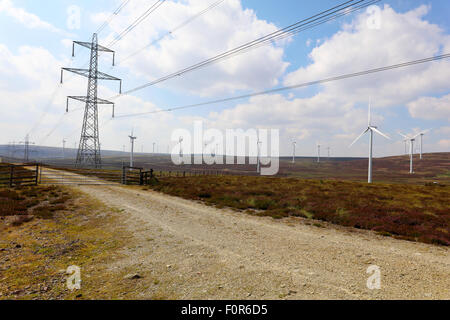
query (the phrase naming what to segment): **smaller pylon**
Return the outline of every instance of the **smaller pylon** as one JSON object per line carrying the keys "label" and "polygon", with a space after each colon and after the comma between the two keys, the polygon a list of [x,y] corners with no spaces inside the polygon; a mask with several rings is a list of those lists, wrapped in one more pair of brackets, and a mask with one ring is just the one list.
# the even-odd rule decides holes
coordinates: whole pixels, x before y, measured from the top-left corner
{"label": "smaller pylon", "polygon": [[18,143],[23,144],[24,144],[24,161],[25,163],[29,162],[29,156],[30,152],[29,147],[30,145],[34,145],[36,143],[29,141],[29,134],[27,134],[25,138],[25,141],[21,142]]}

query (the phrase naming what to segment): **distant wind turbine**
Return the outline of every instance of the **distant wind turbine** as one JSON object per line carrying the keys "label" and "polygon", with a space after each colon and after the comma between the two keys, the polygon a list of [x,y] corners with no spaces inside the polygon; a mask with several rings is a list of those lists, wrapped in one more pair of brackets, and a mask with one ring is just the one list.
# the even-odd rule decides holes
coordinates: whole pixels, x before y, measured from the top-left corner
{"label": "distant wind turbine", "polygon": [[404,138],[405,138],[405,141],[409,141],[410,145],[410,174],[414,174],[413,167],[414,145],[414,143],[416,140],[416,138],[420,136],[420,158],[421,160],[423,156],[422,151],[423,153],[423,136],[431,130],[425,130],[413,136],[411,135],[405,135],[399,132],[400,135]]}
{"label": "distant wind turbine", "polygon": [[134,157],[134,143],[137,138],[137,137],[134,136],[134,129],[133,129],[130,136],[129,135],[131,146],[130,163],[130,167],[133,167]]}
{"label": "distant wind turbine", "polygon": [[373,155],[373,142],[374,132],[375,132],[384,137],[390,140],[390,138],[386,135],[380,131],[379,131],[377,127],[372,125],[371,122],[371,103],[370,101],[369,105],[368,126],[366,130],[357,138],[355,140],[350,146],[351,147],[363,136],[367,133],[369,132],[370,134],[369,156],[368,177],[368,183],[372,183],[373,181],[372,169]]}
{"label": "distant wind turbine", "polygon": [[258,174],[261,173],[261,164],[260,155],[261,157],[260,152],[261,152],[260,147],[262,143],[259,138],[259,134],[258,136],[257,147],[257,172]]}
{"label": "distant wind turbine", "polygon": [[317,145],[318,149],[318,154],[317,163],[320,163],[321,157],[321,145],[319,144]]}
{"label": "distant wind turbine", "polygon": [[293,156],[292,163],[295,163],[296,155],[296,143],[295,141],[291,144],[293,144]]}
{"label": "distant wind turbine", "polygon": [[428,129],[420,133],[420,158],[422,161],[423,157],[423,136],[432,130],[430,129]]}

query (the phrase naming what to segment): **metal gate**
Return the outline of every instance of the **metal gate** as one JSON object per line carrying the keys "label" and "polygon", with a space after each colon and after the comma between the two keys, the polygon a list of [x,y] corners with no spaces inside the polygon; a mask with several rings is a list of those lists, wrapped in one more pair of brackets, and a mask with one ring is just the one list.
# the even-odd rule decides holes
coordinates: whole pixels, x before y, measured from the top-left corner
{"label": "metal gate", "polygon": [[48,184],[71,185],[107,185],[122,184],[122,170],[118,169],[85,169],[70,167],[58,167],[42,165],[39,174],[39,183],[44,185]]}

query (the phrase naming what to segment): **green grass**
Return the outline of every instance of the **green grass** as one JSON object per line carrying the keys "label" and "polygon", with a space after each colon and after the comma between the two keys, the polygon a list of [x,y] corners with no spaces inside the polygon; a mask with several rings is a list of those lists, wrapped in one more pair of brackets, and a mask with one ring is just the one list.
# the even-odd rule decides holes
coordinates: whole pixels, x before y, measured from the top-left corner
{"label": "green grass", "polygon": [[295,178],[281,178],[230,176],[200,176],[202,177],[172,178],[162,178],[158,184],[150,187],[154,190],[189,199],[200,200],[220,208],[227,207],[261,216],[270,216],[276,219],[292,216],[325,221],[340,225],[371,230],[401,239],[444,245],[450,245],[450,186],[430,184],[425,185],[401,184],[371,184],[347,181],[306,180]]}

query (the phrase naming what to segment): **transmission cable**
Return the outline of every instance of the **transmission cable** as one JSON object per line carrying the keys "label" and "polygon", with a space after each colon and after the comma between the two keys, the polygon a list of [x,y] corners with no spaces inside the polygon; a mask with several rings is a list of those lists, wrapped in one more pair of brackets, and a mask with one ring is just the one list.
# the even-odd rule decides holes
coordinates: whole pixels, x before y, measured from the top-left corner
{"label": "transmission cable", "polygon": [[441,55],[407,62],[379,68],[371,69],[359,72],[342,75],[309,82],[283,87],[273,89],[255,93],[236,96],[232,97],[193,104],[146,112],[131,114],[119,115],[114,118],[123,118],[136,117],[165,112],[169,112],[186,109],[194,108],[202,106],[221,103],[243,99],[286,91],[295,89],[305,87],[337,81],[381,72],[416,65],[450,58],[450,53]]}
{"label": "transmission cable", "polygon": [[121,4],[110,16],[97,30],[96,33],[98,34],[102,32],[112,21],[123,9],[130,1],[131,0],[126,0],[121,3]]}
{"label": "transmission cable", "polygon": [[119,34],[109,43],[107,47],[111,47],[115,45],[118,41],[122,40],[125,36],[135,28],[162,5],[166,0],[159,0],[156,2],[140,16],[129,26],[125,29]]}
{"label": "transmission cable", "polygon": [[136,51],[125,58],[119,61],[116,65],[119,65],[133,57],[137,55],[146,49],[147,49],[151,47],[161,41],[167,37],[172,35],[198,18],[202,16],[211,10],[218,6],[226,0],[219,0],[212,4],[211,5],[195,15],[191,17],[182,23],[171,30],[167,32],[157,39],[145,46]]}
{"label": "transmission cable", "polygon": [[132,93],[184,74],[213,63],[263,43],[273,41],[282,36],[289,34],[293,34],[294,31],[310,26],[314,26],[318,25],[318,22],[325,23],[327,18],[334,16],[336,17],[348,14],[354,11],[351,6],[358,5],[358,10],[381,0],[372,0],[368,1],[364,0],[354,1],[356,0],[351,0],[346,2],[308,18],[297,22],[289,26],[252,41],[242,45],[211,58],[178,71],[156,80],[127,91],[123,93],[124,95]]}

